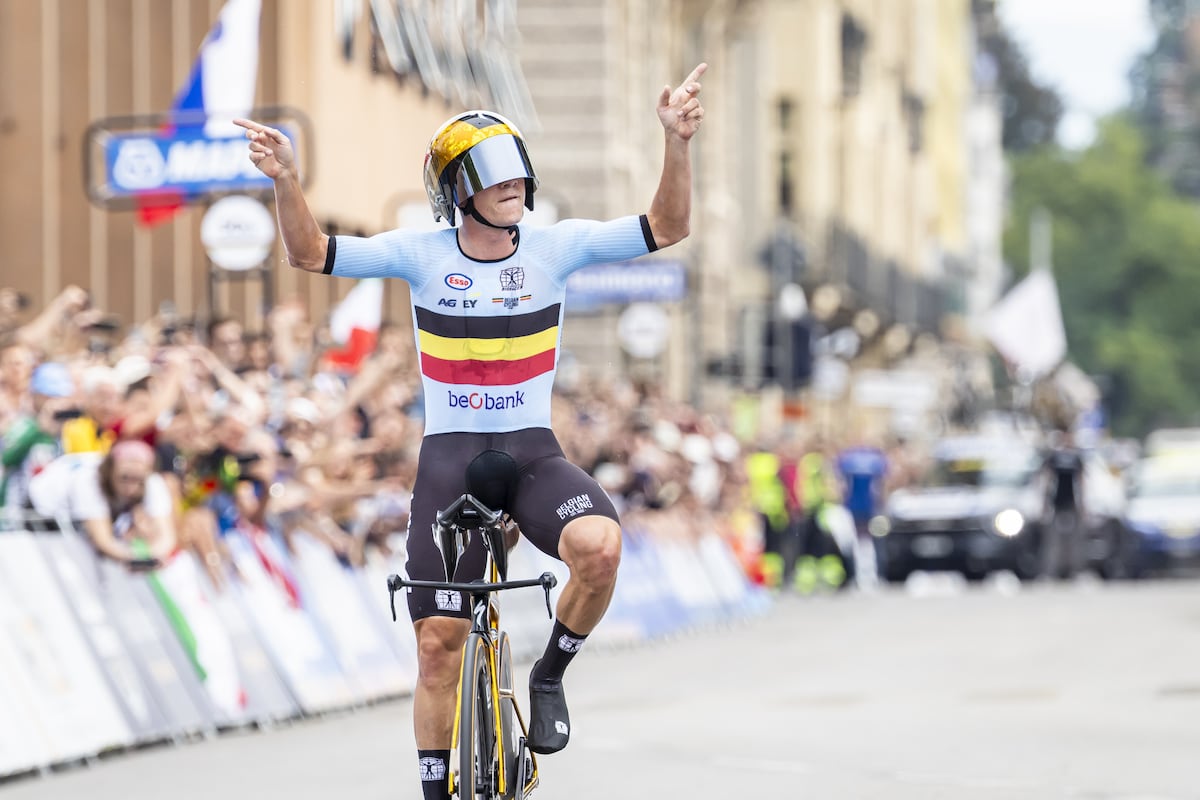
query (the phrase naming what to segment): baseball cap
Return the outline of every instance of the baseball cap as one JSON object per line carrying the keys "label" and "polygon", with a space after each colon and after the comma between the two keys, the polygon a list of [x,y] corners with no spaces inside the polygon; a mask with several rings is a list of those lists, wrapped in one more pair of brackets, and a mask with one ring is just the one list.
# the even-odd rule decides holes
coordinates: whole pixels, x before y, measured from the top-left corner
{"label": "baseball cap", "polygon": [[151,375],[152,366],[148,359],[140,355],[128,355],[119,360],[114,368],[118,381],[127,388]]}
{"label": "baseball cap", "polygon": [[29,389],[37,395],[43,395],[47,397],[71,397],[74,393],[74,382],[71,378],[71,372],[61,363],[54,361],[48,361],[44,363],[40,363],[34,371],[34,376],[30,380]]}
{"label": "baseball cap", "polygon": [[74,384],[66,366],[57,362],[47,362],[39,365],[33,372],[30,388],[33,393],[49,397],[68,397],[74,394]]}

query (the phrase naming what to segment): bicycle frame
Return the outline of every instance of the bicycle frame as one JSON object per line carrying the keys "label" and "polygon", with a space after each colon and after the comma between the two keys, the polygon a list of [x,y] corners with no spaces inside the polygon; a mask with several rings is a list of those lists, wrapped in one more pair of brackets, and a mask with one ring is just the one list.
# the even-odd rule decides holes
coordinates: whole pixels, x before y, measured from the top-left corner
{"label": "bicycle frame", "polygon": [[[539,586],[544,590],[548,614],[553,617],[549,591],[558,583],[553,573],[545,572],[537,579],[506,581],[507,552],[504,546],[504,529],[501,512],[493,512],[469,494],[464,494],[446,510],[438,513],[434,531],[435,541],[442,552],[448,580],[444,582],[407,580],[397,575],[389,575],[388,579],[392,616],[396,621],[395,592],[406,587],[460,591],[469,594],[471,601],[471,630],[467,640],[469,646],[472,636],[479,636],[485,641],[491,703],[497,778],[496,787],[500,797],[508,793],[509,783],[517,777],[508,775],[507,752],[508,743],[503,742],[502,701],[509,700],[522,734],[527,734],[527,728],[512,686],[502,691],[500,684],[502,630],[497,593],[502,590]],[[469,582],[455,582],[451,580],[471,529],[479,529],[487,544],[486,579]],[[475,679],[464,674],[467,662],[465,646],[457,689],[451,745],[452,751],[458,751],[460,745],[462,692],[466,681]],[[518,797],[523,797],[538,785],[537,761],[533,753],[529,752],[531,769]],[[456,773],[450,769],[449,791],[454,794]],[[519,752],[516,756],[519,770],[521,766]],[[460,790],[460,800],[469,800]]]}

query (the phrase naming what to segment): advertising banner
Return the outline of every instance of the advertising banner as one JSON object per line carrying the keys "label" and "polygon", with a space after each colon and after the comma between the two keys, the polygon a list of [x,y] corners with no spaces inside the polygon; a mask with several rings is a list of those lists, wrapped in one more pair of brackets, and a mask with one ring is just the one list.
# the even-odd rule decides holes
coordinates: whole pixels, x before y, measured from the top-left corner
{"label": "advertising banner", "polygon": [[295,553],[292,563],[295,567],[306,609],[318,618],[332,643],[339,662],[354,686],[360,700],[375,700],[398,695],[406,689],[405,675],[394,652],[370,617],[381,613],[385,595],[381,594],[374,606],[367,606],[357,588],[351,571],[338,562],[330,548],[302,532],[295,532],[290,539]]}
{"label": "advertising banner", "polygon": [[663,572],[663,577],[675,596],[687,611],[689,618],[687,624],[691,625],[711,620],[719,612],[721,604],[698,554],[695,543],[688,541],[664,539],[655,543]]}
{"label": "advertising banner", "polygon": [[180,552],[171,558],[166,565],[141,579],[150,591],[153,605],[168,625],[186,656],[193,674],[201,684],[208,699],[216,711],[218,725],[237,725],[249,721],[247,710],[248,697],[240,675],[232,641],[219,616],[202,589],[202,584],[209,581],[190,552]]}
{"label": "advertising banner", "polygon": [[400,679],[409,690],[415,687],[417,672],[417,652],[415,634],[409,618],[406,598],[399,592],[395,598],[397,619],[393,622],[388,604],[387,575],[401,573],[406,556],[402,549],[389,559],[377,552],[368,551],[364,568],[355,572],[359,589],[368,610],[368,619],[375,621],[396,656],[401,674]]}
{"label": "advertising banner", "polygon": [[700,561],[706,571],[714,591],[726,611],[736,614],[752,610],[757,606],[755,594],[761,594],[761,590],[756,590],[749,581],[726,542],[718,534],[708,534],[701,537],[697,545],[697,553]]}
{"label": "advertising banner", "polygon": [[322,636],[314,620],[303,608],[296,579],[281,548],[264,532],[238,528],[228,532],[225,541],[237,567],[238,575],[231,583],[240,607],[247,616],[305,712],[314,713],[352,705],[356,698],[331,648]]}
{"label": "advertising banner", "polygon": [[25,732],[29,738],[44,737],[51,761],[63,761],[91,756],[109,748],[132,744],[135,738],[109,688],[54,579],[38,551],[32,533],[7,533],[0,537],[0,626],[5,632],[5,653],[0,658],[15,695],[28,704],[36,723]]}
{"label": "advertising banner", "polygon": [[[676,596],[666,578],[655,541],[651,536],[637,531],[626,530],[624,534],[622,560],[618,573],[616,592],[622,598],[619,608],[629,621],[639,624],[646,637],[653,637],[677,630],[687,624],[688,612]],[[603,625],[608,623],[607,616]]]}
{"label": "advertising banner", "polygon": [[576,271],[568,278],[566,304],[568,311],[587,311],[614,304],[621,305],[638,302],[678,302],[687,295],[687,278],[685,265],[681,261],[641,259],[635,261],[593,265]]}
{"label": "advertising banner", "polygon": [[277,665],[238,602],[234,591],[231,587],[219,591],[206,579],[200,581],[200,587],[229,638],[237,664],[237,668],[245,694],[243,712],[246,719],[255,723],[270,724],[301,715],[301,706],[282,677],[283,669]]}
{"label": "advertising banner", "polygon": [[142,664],[148,679],[148,685],[158,699],[163,714],[170,720],[173,731],[178,736],[214,731],[218,723],[216,713],[174,633],[167,624],[142,578],[131,574],[123,567],[96,557],[89,551],[86,555],[91,559],[90,567],[96,574],[96,586],[111,618],[117,623],[128,646]]}
{"label": "advertising banner", "polygon": [[120,626],[112,617],[101,596],[96,579],[98,574],[91,549],[75,535],[39,535],[35,541],[55,576],[58,589],[63,596],[71,598],[70,608],[98,663],[138,742],[151,742],[170,738],[174,735],[173,722],[163,711],[154,693],[154,686],[141,661],[128,643]]}

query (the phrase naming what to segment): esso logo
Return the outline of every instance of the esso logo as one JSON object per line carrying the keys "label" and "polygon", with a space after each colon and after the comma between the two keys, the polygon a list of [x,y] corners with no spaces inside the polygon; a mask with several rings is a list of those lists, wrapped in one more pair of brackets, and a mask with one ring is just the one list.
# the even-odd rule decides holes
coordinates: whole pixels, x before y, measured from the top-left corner
{"label": "esso logo", "polygon": [[446,285],[452,289],[459,290],[465,290],[470,288],[473,283],[472,279],[465,275],[460,273],[455,273],[446,276],[444,280]]}

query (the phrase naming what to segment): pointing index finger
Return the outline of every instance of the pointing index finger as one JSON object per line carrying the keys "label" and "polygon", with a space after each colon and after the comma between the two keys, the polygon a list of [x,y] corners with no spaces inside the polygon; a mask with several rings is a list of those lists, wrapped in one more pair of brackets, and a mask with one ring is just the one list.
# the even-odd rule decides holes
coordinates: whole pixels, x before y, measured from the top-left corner
{"label": "pointing index finger", "polygon": [[702,62],[696,66],[685,80],[684,85],[697,81],[705,72],[708,66],[706,62]]}

